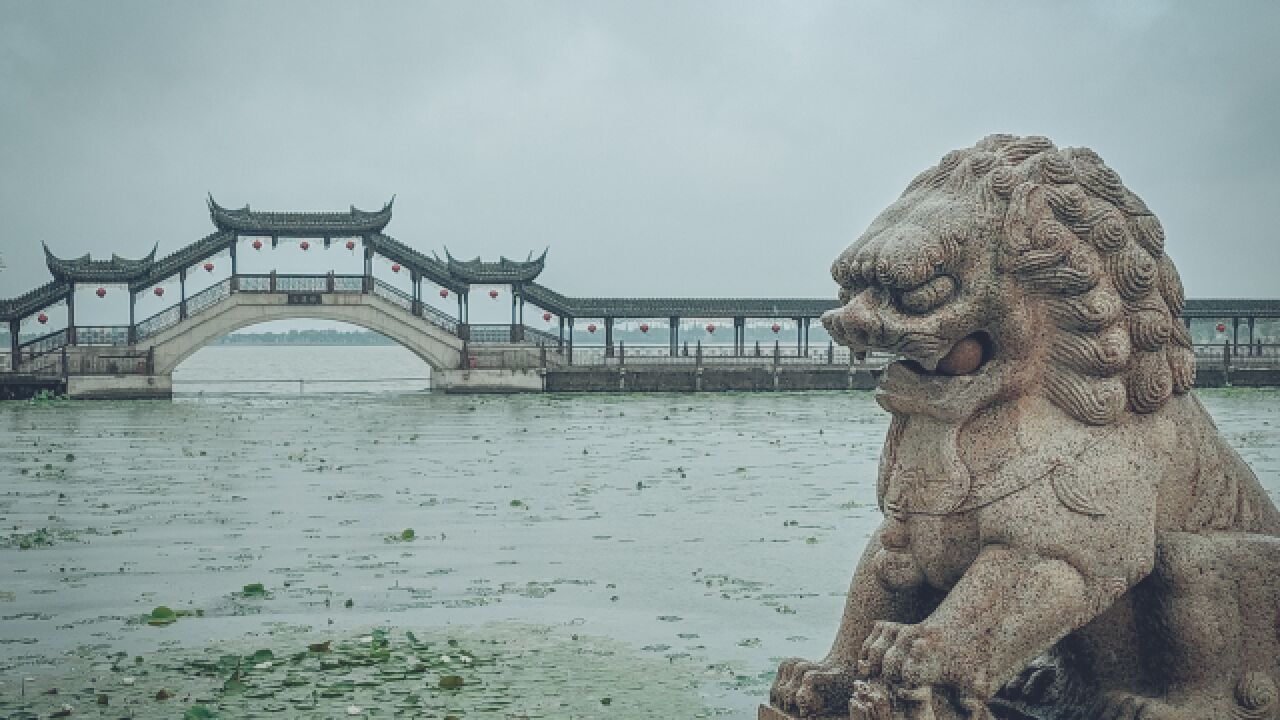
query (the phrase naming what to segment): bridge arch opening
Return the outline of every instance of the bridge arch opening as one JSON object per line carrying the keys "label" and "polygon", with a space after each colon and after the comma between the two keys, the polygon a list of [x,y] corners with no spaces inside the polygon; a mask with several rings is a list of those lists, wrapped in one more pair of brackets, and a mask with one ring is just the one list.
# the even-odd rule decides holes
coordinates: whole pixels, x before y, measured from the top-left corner
{"label": "bridge arch opening", "polygon": [[413,394],[430,391],[432,364],[405,345],[378,331],[352,323],[308,320],[279,320],[251,323],[213,339],[188,353],[172,370],[175,395]]}

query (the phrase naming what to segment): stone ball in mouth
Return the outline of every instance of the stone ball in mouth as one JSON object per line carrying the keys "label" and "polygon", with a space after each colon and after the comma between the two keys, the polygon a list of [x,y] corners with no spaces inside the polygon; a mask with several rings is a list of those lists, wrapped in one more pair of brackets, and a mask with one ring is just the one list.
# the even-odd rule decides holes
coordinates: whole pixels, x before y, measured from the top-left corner
{"label": "stone ball in mouth", "polygon": [[966,375],[977,371],[987,359],[988,345],[981,336],[975,333],[957,341],[946,355],[937,362],[936,369],[937,374],[953,376]]}

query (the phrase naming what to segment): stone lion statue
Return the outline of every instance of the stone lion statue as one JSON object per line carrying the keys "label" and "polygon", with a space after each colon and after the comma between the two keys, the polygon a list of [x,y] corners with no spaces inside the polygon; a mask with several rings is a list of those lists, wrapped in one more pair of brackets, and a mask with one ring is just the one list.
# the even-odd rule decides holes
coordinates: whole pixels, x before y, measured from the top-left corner
{"label": "stone lion statue", "polygon": [[828,655],[817,662],[790,659],[782,664],[761,718],[836,716],[865,720],[1004,717],[1157,720],[1277,719],[1280,674],[1280,513],[1191,392],[1195,367],[1189,332],[1179,318],[1185,297],[1157,219],[1091,149],[1057,147],[1046,138],[997,135],[948,155],[920,175],[832,265],[842,305],[822,319],[834,339],[856,351],[875,349],[899,355],[881,377],[876,400],[893,415],[880,462],[877,496],[884,518],[856,569],[837,637]]}

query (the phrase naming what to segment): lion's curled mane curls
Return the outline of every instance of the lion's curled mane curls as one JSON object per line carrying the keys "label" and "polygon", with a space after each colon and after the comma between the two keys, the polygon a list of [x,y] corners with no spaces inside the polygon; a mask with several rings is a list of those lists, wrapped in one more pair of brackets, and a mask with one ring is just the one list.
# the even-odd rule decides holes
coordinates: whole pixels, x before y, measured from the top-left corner
{"label": "lion's curled mane curls", "polygon": [[1098,425],[1114,422],[1126,409],[1145,414],[1161,408],[1173,394],[1185,394],[1193,385],[1195,364],[1189,332],[1179,319],[1184,303],[1183,285],[1171,260],[1164,252],[1164,233],[1159,221],[1093,150],[1076,148],[1059,149],[1047,138],[991,135],[969,149],[954,151],[915,178],[903,195],[939,189],[973,199],[981,218],[1003,218],[1004,228],[986,228],[1000,235],[997,268],[1043,298],[1047,319],[1056,331],[1048,358],[1052,370],[1046,374],[1046,390],[1053,403],[1082,422]]}

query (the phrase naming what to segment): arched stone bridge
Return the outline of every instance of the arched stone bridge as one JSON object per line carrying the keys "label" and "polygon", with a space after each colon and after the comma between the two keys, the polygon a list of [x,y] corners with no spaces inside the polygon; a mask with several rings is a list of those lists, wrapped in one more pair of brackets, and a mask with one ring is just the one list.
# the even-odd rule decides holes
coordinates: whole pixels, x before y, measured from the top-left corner
{"label": "arched stone bridge", "polygon": [[[285,213],[222,208],[210,197],[207,205],[216,231],[158,260],[155,249],[141,259],[59,258],[45,247],[51,281],[19,297],[0,301],[0,321],[8,324],[10,344],[0,371],[0,384],[58,378],[72,397],[169,397],[172,371],[196,350],[238,329],[271,320],[318,319],[345,322],[382,334],[410,350],[432,368],[432,389],[459,392],[543,390],[548,372],[576,364],[618,367],[618,376],[592,382],[625,389],[623,365],[696,363],[699,379],[703,361],[737,365],[754,372],[771,363],[773,388],[779,387],[779,364],[833,364],[837,350],[811,351],[808,334],[813,321],[837,303],[828,298],[578,298],[564,296],[536,282],[547,257],[486,262],[425,255],[382,232],[391,218],[392,202],[375,212]],[[1280,347],[1254,343],[1255,322],[1280,317],[1280,300],[1188,300],[1185,321],[1207,323],[1217,331],[1205,357],[1222,357],[1224,336],[1228,357],[1271,357]],[[305,251],[313,240],[327,248],[336,242],[363,254],[363,273],[350,275],[246,274],[239,271],[238,254],[293,240]],[[110,286],[128,288],[128,324],[85,326],[76,324],[76,288],[95,287],[100,298]],[[475,326],[469,322],[470,291],[474,285],[510,287],[511,323]],[[732,321],[732,339],[726,326],[715,347],[681,345],[681,321],[697,318]],[[627,319],[643,333],[665,326],[666,343],[623,347],[613,336],[617,319]],[[164,309],[138,321],[135,311],[140,294],[164,295],[163,284],[178,283],[178,298]],[[230,260],[230,274],[188,296],[188,274],[196,269],[213,270],[213,259]],[[408,293],[374,275],[374,258],[389,261],[391,270],[409,277]],[[525,303],[541,308],[544,321],[556,321],[557,334],[525,326]],[[586,327],[598,341],[575,351],[575,322],[596,319]],[[454,303],[457,314],[450,314],[423,300],[423,286]],[[53,308],[66,319],[49,330]],[[779,334],[784,322],[793,334],[784,341]],[[753,325],[757,341],[749,347],[748,326]],[[717,326],[707,324],[707,341]]]}

